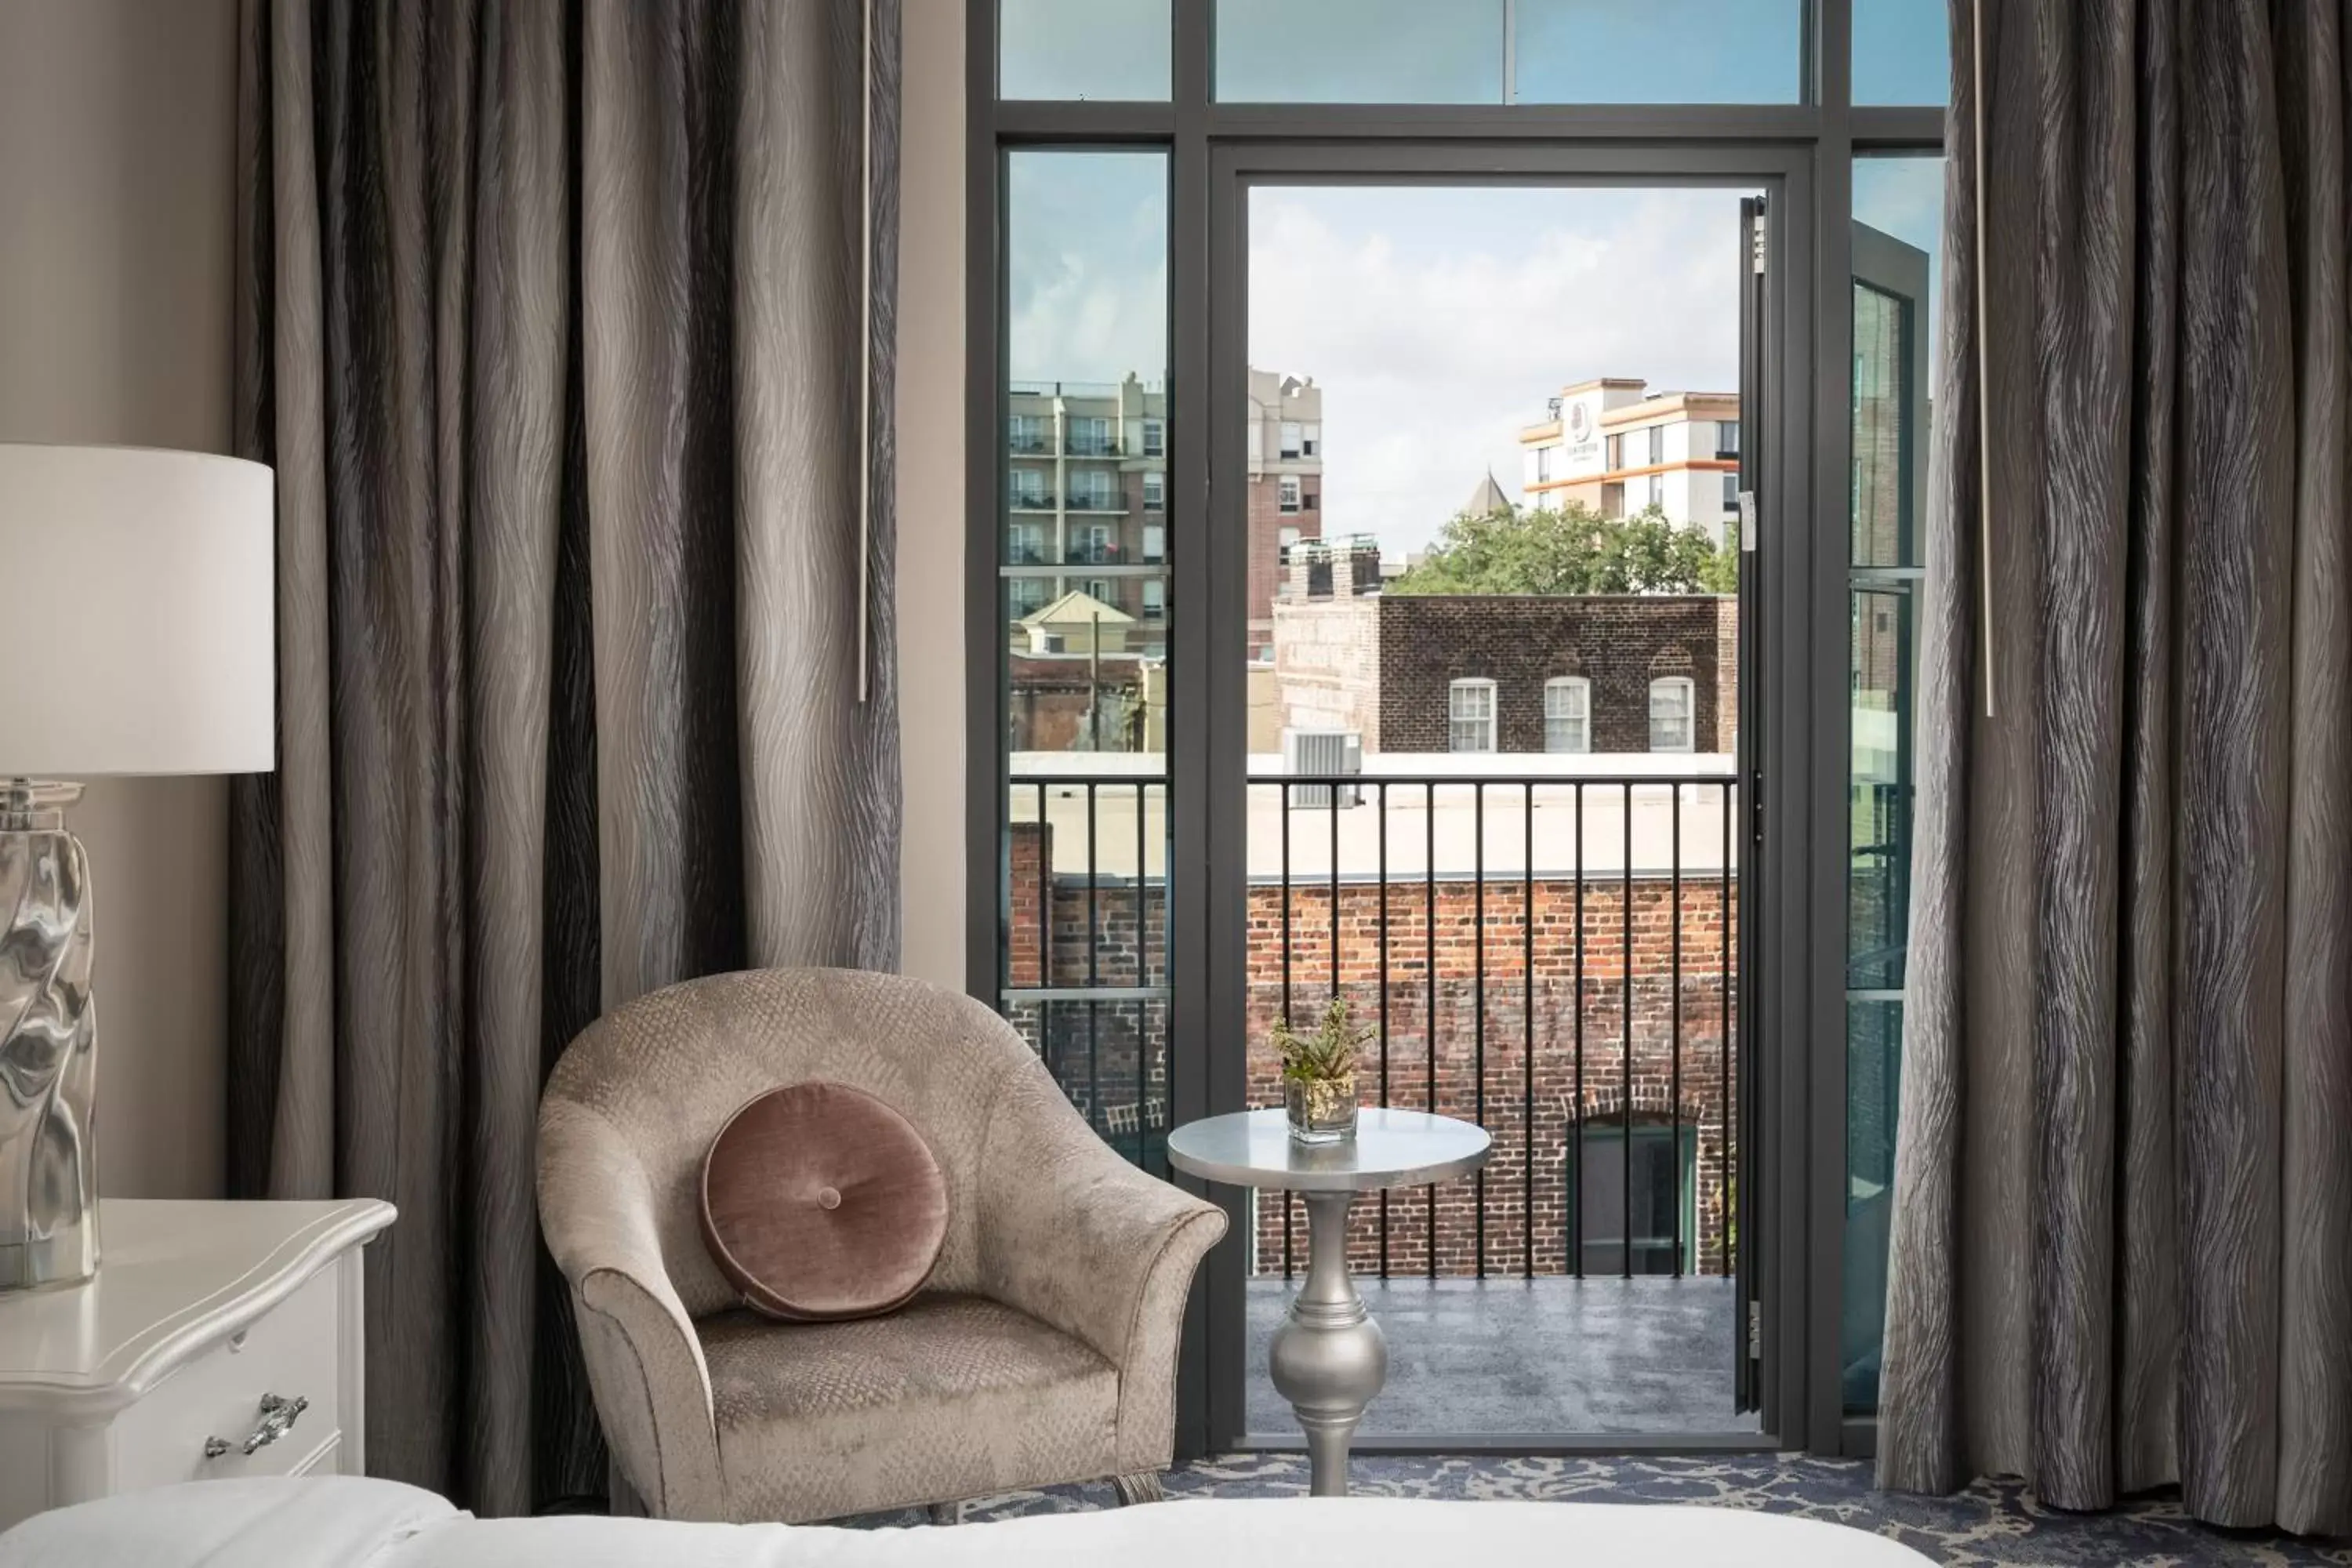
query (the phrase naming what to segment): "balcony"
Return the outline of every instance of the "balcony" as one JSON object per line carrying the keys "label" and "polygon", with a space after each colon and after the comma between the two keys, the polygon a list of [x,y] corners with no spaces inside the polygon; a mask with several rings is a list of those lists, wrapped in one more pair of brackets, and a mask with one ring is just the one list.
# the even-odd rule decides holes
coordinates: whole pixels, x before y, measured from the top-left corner
{"label": "balcony", "polygon": [[1066,563],[1075,565],[1108,565],[1120,563],[1125,559],[1120,545],[1112,542],[1090,542],[1082,541],[1071,544],[1066,555]]}
{"label": "balcony", "polygon": [[[1496,1141],[1490,1165],[1473,1178],[1364,1201],[1356,1210],[1349,1254],[1368,1301],[1388,1328],[1392,1370],[1364,1432],[1420,1435],[1591,1431],[1754,1431],[1733,1408],[1738,1106],[1736,787],[1725,758],[1615,758],[1480,757],[1467,773],[1441,756],[1374,757],[1362,775],[1251,774],[1246,956],[1247,1103],[1279,1104],[1278,1068],[1259,1043],[1277,1016],[1309,1024],[1336,992],[1373,1035],[1360,1072],[1365,1100],[1475,1119]],[[1165,791],[1150,758],[1030,755],[1015,761],[1007,1005],[1080,1108],[1131,1159],[1165,1171]],[[1251,1204],[1249,1429],[1264,1436],[1296,1430],[1287,1408],[1265,1382],[1263,1351],[1305,1261],[1304,1209],[1264,1194]]]}
{"label": "balcony", "polygon": [[1068,510],[1076,512],[1123,512],[1127,507],[1126,496],[1116,490],[1075,492],[1066,497],[1066,504]]}
{"label": "balcony", "polygon": [[1093,437],[1072,434],[1066,438],[1065,450],[1067,456],[1081,458],[1117,458],[1122,455],[1121,444],[1116,437]]}

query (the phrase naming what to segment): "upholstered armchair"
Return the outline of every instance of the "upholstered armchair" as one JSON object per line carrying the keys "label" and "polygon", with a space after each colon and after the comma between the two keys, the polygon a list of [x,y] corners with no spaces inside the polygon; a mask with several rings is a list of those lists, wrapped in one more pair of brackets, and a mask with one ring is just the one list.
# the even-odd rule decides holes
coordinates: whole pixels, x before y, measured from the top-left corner
{"label": "upholstered armchair", "polygon": [[[1196,1265],[1226,1228],[1221,1210],[1129,1166],[1094,1135],[1015,1030],[980,1003],[909,979],[859,972],[796,969],[722,975],[674,986],[618,1007],[568,1047],[543,1095],[539,1123],[539,1197],[543,1230],[572,1295],[593,1399],[618,1469],[652,1515],[679,1520],[801,1521],[1078,1480],[1117,1480],[1124,1501],[1154,1495],[1172,1450],[1174,1384],[1181,1315]],[[950,1204],[945,1244],[925,1291],[896,1313],[846,1323],[779,1323],[749,1313],[708,1255],[699,1229],[698,1177],[706,1147],[732,1111],[764,1089],[813,1079],[845,1083],[880,1098],[915,1125],[943,1168]]]}

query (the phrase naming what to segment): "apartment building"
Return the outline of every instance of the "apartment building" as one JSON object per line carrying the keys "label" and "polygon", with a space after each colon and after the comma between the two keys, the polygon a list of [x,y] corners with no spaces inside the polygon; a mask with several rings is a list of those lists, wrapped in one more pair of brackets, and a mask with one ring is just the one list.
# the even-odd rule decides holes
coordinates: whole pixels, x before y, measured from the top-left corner
{"label": "apartment building", "polygon": [[1673,523],[1701,528],[1719,545],[1738,511],[1740,402],[1734,393],[1650,392],[1643,379],[1599,378],[1569,385],[1549,401],[1545,420],[1522,428],[1522,499],[1528,507],[1559,506],[1573,500],[1608,517],[1632,516],[1655,504]]}
{"label": "apartment building", "polygon": [[[1116,608],[1146,626],[1164,626],[1167,615],[1168,408],[1164,387],[1130,375],[1119,383],[1018,383],[1008,391],[1006,566],[1071,568],[1066,572],[1007,578],[1006,621],[1017,624],[1075,591]],[[1322,537],[1322,391],[1310,380],[1253,369],[1248,374],[1248,608],[1251,657],[1271,658],[1271,605],[1279,585],[1282,553],[1293,543]]]}
{"label": "apartment building", "polygon": [[1147,625],[1165,621],[1167,578],[1150,570],[1166,560],[1168,416],[1165,389],[1130,374],[1118,384],[1034,383],[1016,384],[1008,394],[1005,565],[1019,567],[1067,566],[1067,574],[1012,575],[1006,579],[1007,623],[1018,623],[1076,591]]}
{"label": "apartment building", "polygon": [[1247,409],[1248,634],[1251,659],[1261,662],[1272,658],[1274,602],[1280,589],[1284,552],[1301,542],[1320,539],[1324,532],[1321,501],[1323,416],[1320,388],[1312,381],[1253,368],[1249,373]]}

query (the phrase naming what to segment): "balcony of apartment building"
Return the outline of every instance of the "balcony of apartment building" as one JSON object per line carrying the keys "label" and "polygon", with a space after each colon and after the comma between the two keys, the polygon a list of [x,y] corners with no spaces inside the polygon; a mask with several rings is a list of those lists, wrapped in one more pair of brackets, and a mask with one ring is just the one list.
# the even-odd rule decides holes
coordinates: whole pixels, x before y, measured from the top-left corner
{"label": "balcony of apartment building", "polygon": [[[1476,1176],[1360,1204],[1350,1235],[1351,1266],[1391,1343],[1389,1384],[1362,1428],[1367,1435],[1753,1430],[1734,1410],[1738,796],[1727,754],[1360,754],[1353,772],[1306,754],[1253,756],[1249,776],[1245,992],[1249,1104],[1280,1104],[1279,1068],[1265,1039],[1277,1016],[1309,1026],[1337,994],[1369,1034],[1360,1079],[1364,1101],[1475,1120],[1494,1139],[1493,1159]],[[1166,1077],[1165,790],[1158,759],[1104,747],[1015,756],[1010,814],[1008,984],[1034,998],[1011,1009],[1083,1112],[1128,1156],[1160,1170],[1169,1120]],[[1250,1207],[1249,1364],[1260,1365],[1307,1257],[1304,1208],[1264,1194]],[[1093,734],[1132,733],[1153,694],[1118,671],[1065,697]],[[1295,1426],[1287,1406],[1262,1379],[1250,1380],[1249,1430],[1276,1435]]]}

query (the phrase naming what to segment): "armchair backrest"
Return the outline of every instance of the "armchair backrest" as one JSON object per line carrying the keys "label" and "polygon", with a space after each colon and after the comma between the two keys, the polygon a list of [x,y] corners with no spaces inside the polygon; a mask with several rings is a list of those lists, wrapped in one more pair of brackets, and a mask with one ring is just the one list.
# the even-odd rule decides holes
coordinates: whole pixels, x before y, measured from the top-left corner
{"label": "armchair backrest", "polygon": [[931,1286],[949,1290],[978,1289],[981,1277],[978,1177],[992,1109],[1008,1082],[1045,1070],[1016,1031],[987,1007],[963,995],[908,978],[856,971],[796,968],[730,973],[684,983],[632,1001],[601,1018],[570,1045],[551,1078],[544,1099],[591,1112],[642,1165],[653,1199],[665,1268],[688,1312],[697,1316],[737,1304],[739,1297],[710,1261],[698,1229],[698,1181],[705,1152],[726,1120],[749,1099],[781,1085],[819,1079],[849,1085],[877,1096],[909,1120],[938,1158],[948,1185],[950,1225]]}

